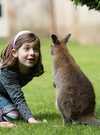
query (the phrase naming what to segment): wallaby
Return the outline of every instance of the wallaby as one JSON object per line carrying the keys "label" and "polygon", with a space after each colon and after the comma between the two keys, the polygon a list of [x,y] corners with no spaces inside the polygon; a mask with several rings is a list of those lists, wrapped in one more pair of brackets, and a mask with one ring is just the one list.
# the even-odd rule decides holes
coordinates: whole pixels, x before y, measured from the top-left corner
{"label": "wallaby", "polygon": [[51,48],[51,52],[53,64],[54,76],[54,87],[55,85],[57,90],[56,92],[57,96],[56,99],[57,105],[65,123],[69,122],[73,123],[74,122],[82,124],[95,125],[99,126],[100,124],[100,120],[97,120],[95,116],[95,96],[94,89],[92,84],[87,77],[81,70],[77,63],[76,63],[74,59],[71,55],[68,49],[69,48],[65,46],[69,39],[71,35],[72,34],[68,34],[64,39],[60,40],[58,39],[57,35],[53,34],[52,33],[51,37],[53,44]]}

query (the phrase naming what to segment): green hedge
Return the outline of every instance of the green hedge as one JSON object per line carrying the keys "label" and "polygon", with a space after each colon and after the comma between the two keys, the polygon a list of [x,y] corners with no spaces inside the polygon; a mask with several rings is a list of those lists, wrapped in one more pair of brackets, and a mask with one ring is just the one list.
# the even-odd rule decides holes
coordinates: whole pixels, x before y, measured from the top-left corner
{"label": "green hedge", "polygon": [[83,5],[87,5],[89,8],[90,9],[100,10],[100,0],[72,0],[76,5],[80,5],[78,4]]}

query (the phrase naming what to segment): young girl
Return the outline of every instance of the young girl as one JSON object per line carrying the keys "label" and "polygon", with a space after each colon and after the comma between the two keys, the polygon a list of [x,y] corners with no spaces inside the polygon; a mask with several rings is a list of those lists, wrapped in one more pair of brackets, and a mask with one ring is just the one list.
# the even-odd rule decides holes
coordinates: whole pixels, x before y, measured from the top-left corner
{"label": "young girl", "polygon": [[8,45],[1,55],[0,66],[0,126],[3,127],[13,127],[14,125],[10,120],[16,119],[20,116],[26,121],[29,123],[36,123],[41,122],[34,118],[27,104],[22,90],[20,89],[24,86],[30,81],[31,81],[33,77],[39,76],[44,72],[41,58],[40,45],[40,41],[38,37],[33,33],[30,31],[21,31],[15,36],[13,41],[10,43]]}

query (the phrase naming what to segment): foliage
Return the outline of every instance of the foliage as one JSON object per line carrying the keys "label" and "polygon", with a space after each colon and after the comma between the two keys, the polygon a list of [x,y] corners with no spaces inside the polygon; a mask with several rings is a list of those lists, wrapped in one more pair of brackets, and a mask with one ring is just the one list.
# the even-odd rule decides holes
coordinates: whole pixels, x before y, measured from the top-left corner
{"label": "foliage", "polygon": [[87,5],[89,8],[90,9],[100,10],[100,0],[71,0],[74,1],[74,2],[77,6],[79,4],[83,5]]}

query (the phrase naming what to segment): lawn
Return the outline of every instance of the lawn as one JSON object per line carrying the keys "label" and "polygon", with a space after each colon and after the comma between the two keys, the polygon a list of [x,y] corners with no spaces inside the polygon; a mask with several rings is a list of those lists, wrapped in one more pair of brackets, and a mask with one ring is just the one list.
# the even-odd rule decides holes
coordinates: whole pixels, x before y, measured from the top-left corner
{"label": "lawn", "polygon": [[[52,84],[53,80],[52,67],[52,61],[50,53],[50,47],[51,41],[47,40],[42,40],[41,38],[41,44],[42,56],[45,72],[41,77],[34,78],[28,85],[23,88],[24,93],[29,106],[33,113],[35,117],[37,117],[41,120],[45,119],[49,122],[48,123],[44,123],[31,125],[28,124],[23,121],[16,121],[17,126],[14,128],[10,129],[0,128],[0,135],[29,135],[66,135],[64,134],[71,135],[99,135],[100,133],[100,127],[87,126],[81,125],[69,125],[63,126],[61,117],[55,106],[55,89],[54,89]],[[71,53],[74,57],[81,68],[92,82],[94,86],[96,97],[96,112],[97,118],[100,118],[100,91],[99,93],[100,87],[100,48],[99,46],[91,45],[88,46],[80,45],[75,42],[70,41],[69,44],[69,49]],[[2,48],[5,42],[1,41],[0,44],[0,48]]]}

